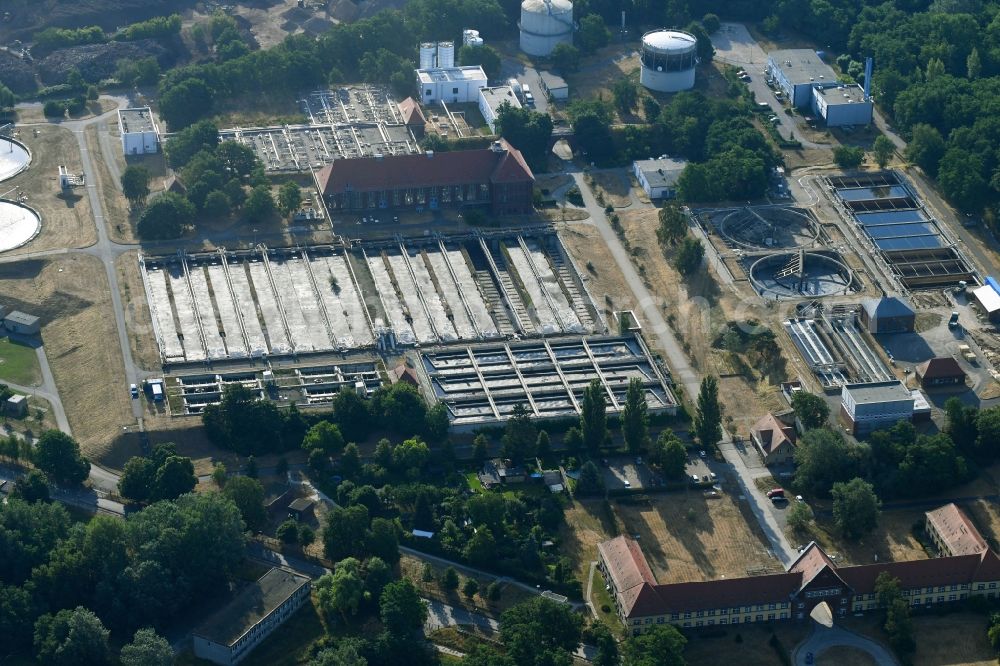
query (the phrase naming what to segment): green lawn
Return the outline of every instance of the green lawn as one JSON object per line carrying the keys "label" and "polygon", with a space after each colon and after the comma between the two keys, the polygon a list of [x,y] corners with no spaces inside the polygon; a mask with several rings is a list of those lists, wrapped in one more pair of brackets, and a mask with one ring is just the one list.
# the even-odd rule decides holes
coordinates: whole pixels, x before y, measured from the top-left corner
{"label": "green lawn", "polygon": [[477,476],[476,472],[468,472],[466,475],[466,479],[469,486],[474,492],[482,492],[483,488],[481,483]]}
{"label": "green lawn", "polygon": [[[614,603],[605,587],[605,582],[600,572],[595,568],[593,575],[592,594],[591,602],[593,603],[598,613],[600,620],[604,623],[614,632],[620,631],[622,626],[616,613]],[[610,612],[603,612],[604,605],[609,608]]]}
{"label": "green lawn", "polygon": [[0,382],[6,381],[25,386],[32,386],[40,383],[40,370],[35,350],[27,346],[12,342],[4,336],[0,341]]}

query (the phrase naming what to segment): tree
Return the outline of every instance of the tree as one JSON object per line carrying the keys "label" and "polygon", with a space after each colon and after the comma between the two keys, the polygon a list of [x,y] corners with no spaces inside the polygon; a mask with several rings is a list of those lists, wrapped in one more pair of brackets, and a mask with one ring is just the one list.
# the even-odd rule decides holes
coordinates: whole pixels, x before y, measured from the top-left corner
{"label": "tree", "polygon": [[190,458],[178,456],[169,456],[157,470],[154,479],[151,499],[158,501],[167,499],[171,500],[194,490],[198,480],[194,472],[193,464]]}
{"label": "tree", "polygon": [[546,459],[551,455],[551,447],[550,436],[546,430],[540,430],[536,439],[535,446],[535,455],[544,461]]}
{"label": "tree", "polygon": [[227,471],[225,465],[219,461],[213,466],[213,470],[211,476],[213,481],[220,490],[225,486],[227,479]]}
{"label": "tree", "polygon": [[202,79],[190,78],[175,85],[163,88],[159,103],[160,114],[173,131],[184,129],[211,112],[214,102],[214,92]]}
{"label": "tree", "polygon": [[582,617],[566,604],[560,604],[542,597],[534,597],[528,601],[515,605],[504,612],[500,619],[500,635],[510,657],[519,665],[541,665],[556,663],[565,663],[580,644]]}
{"label": "tree", "polygon": [[605,389],[599,379],[594,378],[584,391],[581,405],[580,428],[583,438],[583,443],[589,451],[596,452],[603,445],[607,437],[607,423]]}
{"label": "tree", "polygon": [[573,113],[572,124],[575,138],[589,160],[599,165],[607,165],[615,159],[616,153],[616,148],[610,126],[608,115],[601,110],[587,107],[583,112]]}
{"label": "tree", "polygon": [[798,532],[807,532],[813,518],[813,512],[807,503],[800,501],[796,501],[788,511],[787,520],[789,527]]}
{"label": "tree", "polygon": [[382,592],[379,602],[380,617],[385,628],[390,634],[399,637],[406,636],[420,629],[427,617],[427,608],[418,594],[416,589],[408,579],[390,582]]}
{"label": "tree", "polygon": [[833,514],[835,523],[845,536],[852,539],[856,539],[872,531],[876,527],[880,513],[881,502],[876,495],[871,484],[860,478],[856,478],[846,483],[840,482],[834,484],[831,491],[833,499]]}
{"label": "tree", "polygon": [[681,242],[677,250],[674,261],[674,267],[684,276],[690,276],[700,267],[704,256],[704,247],[699,239],[692,237],[686,237]]}
{"label": "tree", "polygon": [[610,33],[603,19],[598,14],[589,14],[579,20],[579,28],[575,36],[575,42],[583,52],[589,54],[607,45],[610,38]]}
{"label": "tree", "polygon": [[673,625],[665,624],[646,628],[642,634],[630,637],[626,640],[623,652],[623,666],[684,666],[685,662],[683,655],[687,640]]}
{"label": "tree", "polygon": [[693,421],[696,434],[700,443],[704,447],[715,448],[722,436],[721,421],[722,423],[721,410],[718,400],[718,383],[716,378],[712,376],[707,376],[702,380],[697,401],[696,413]]}
{"label": "tree", "polygon": [[279,189],[277,206],[280,212],[286,216],[299,209],[302,203],[302,194],[298,185],[293,181],[286,181]]}
{"label": "tree", "polygon": [[576,493],[580,495],[595,495],[603,493],[605,487],[602,475],[595,463],[591,461],[587,461],[581,466],[580,475],[576,487]]}
{"label": "tree", "polygon": [[219,129],[212,121],[205,120],[196,123],[174,134],[164,147],[170,166],[176,170],[180,170],[188,164],[194,156],[206,150],[210,152],[215,151],[219,144]]}
{"label": "tree", "polygon": [[835,148],[833,152],[835,163],[842,169],[854,169],[859,167],[864,161],[864,151],[862,147],[841,145]]}
{"label": "tree", "polygon": [[393,565],[399,561],[399,538],[397,525],[394,521],[384,518],[376,518],[371,521],[371,529],[366,533],[363,550],[369,554],[377,556]]}
{"label": "tree", "polygon": [[335,647],[323,649],[309,662],[307,666],[368,666],[368,662],[362,654],[364,646],[358,638],[347,638],[339,641]]}
{"label": "tree", "polygon": [[915,646],[912,636],[913,631],[910,616],[910,607],[908,599],[903,596],[898,579],[894,578],[887,572],[883,571],[877,577],[874,588],[879,607],[885,609],[885,620],[883,628],[888,636],[890,645],[900,654],[912,652]]}
{"label": "tree", "polygon": [[555,47],[550,55],[554,68],[564,75],[575,72],[579,69],[581,57],[580,50],[571,44],[564,42],[560,42]]}
{"label": "tree", "polygon": [[633,377],[630,381],[627,389],[625,403],[622,409],[621,418],[623,436],[629,451],[634,454],[644,451],[649,446],[649,423],[648,408],[642,382],[639,378]]}
{"label": "tree", "polygon": [[457,61],[460,66],[481,66],[488,79],[495,79],[501,77],[501,58],[499,53],[493,47],[486,45],[475,47],[468,45],[464,45],[457,51]]}
{"label": "tree", "polygon": [[488,449],[488,440],[485,434],[480,433],[473,439],[473,459],[476,463],[481,465],[487,458],[489,454]]}
{"label": "tree", "polygon": [[534,446],[537,436],[537,430],[532,419],[532,415],[523,404],[519,403],[514,408],[505,425],[505,430],[502,440],[502,455],[511,459],[515,462],[519,462],[534,455]]}
{"label": "tree", "polygon": [[345,445],[345,441],[338,426],[327,421],[320,421],[308,431],[302,441],[302,448],[309,451],[318,449],[328,456],[339,454]]}
{"label": "tree", "polygon": [[265,221],[273,215],[276,209],[276,205],[269,188],[264,185],[259,185],[252,189],[244,205],[244,212],[249,223],[260,223]]}
{"label": "tree", "polygon": [[[986,462],[992,462],[1000,453],[1000,408],[991,407],[978,410],[975,416],[975,447],[974,452],[977,459]],[[955,442],[960,442],[956,437]]]}
{"label": "tree", "polygon": [[90,469],[90,463],[81,455],[79,444],[69,436],[57,430],[47,430],[41,436],[35,446],[33,454],[33,461],[36,466],[55,482],[70,485],[75,485],[83,482],[88,476]]}
{"label": "tree", "polygon": [[670,430],[665,430],[660,433],[648,456],[650,463],[660,468],[665,477],[675,479],[684,478],[687,460],[687,452],[684,445],[674,432]]}
{"label": "tree", "polygon": [[796,465],[795,484],[815,495],[828,496],[834,483],[847,481],[856,475],[858,466],[849,444],[839,434],[826,429],[821,428],[807,431],[798,442],[794,455]]}
{"label": "tree", "polygon": [[368,509],[362,505],[356,505],[347,508],[335,507],[329,511],[325,528],[323,532],[324,544],[324,552],[329,559],[338,560],[357,554],[363,553],[367,531],[370,523]]}
{"label": "tree", "polygon": [[935,127],[921,123],[913,125],[911,132],[912,136],[906,148],[906,157],[916,164],[928,174],[933,177],[937,176],[939,164],[946,150],[946,143],[941,134]]}
{"label": "tree", "polygon": [[0,110],[3,110],[12,108],[16,102],[16,98],[13,92],[6,86],[0,83]]}
{"label": "tree", "polygon": [[791,405],[804,430],[823,427],[829,420],[829,406],[823,398],[814,394],[804,391],[797,391],[792,395]]}
{"label": "tree", "polygon": [[486,587],[486,599],[492,603],[495,603],[499,601],[502,595],[502,588],[495,580]]}
{"label": "tree", "polygon": [[151,175],[149,171],[146,167],[139,165],[128,165],[121,175],[121,184],[124,195],[133,208],[138,208],[143,204],[150,191],[149,186],[151,179]]}
{"label": "tree", "polygon": [[509,105],[500,105],[494,125],[496,133],[509,141],[512,145],[520,150],[531,168],[539,171],[544,170],[548,157],[548,146],[553,127],[552,118],[547,114],[541,114],[526,108],[515,108]]}
{"label": "tree", "polygon": [[28,503],[43,502],[49,501],[50,497],[47,478],[43,472],[34,469],[27,472],[27,473],[16,480],[10,495],[10,499],[18,499]]}
{"label": "tree", "polygon": [[134,456],[127,461],[118,483],[118,489],[121,496],[132,501],[141,502],[148,500],[152,491],[157,468],[155,463],[151,459],[141,456]]}
{"label": "tree", "polygon": [[616,106],[622,114],[630,112],[635,106],[638,100],[638,88],[636,83],[627,77],[621,77],[612,85],[612,96]]}
{"label": "tree", "polygon": [[302,549],[306,548],[310,545],[315,542],[316,534],[312,527],[307,524],[303,523],[299,525],[297,539],[299,544]]}
{"label": "tree", "polygon": [[982,61],[978,49],[973,47],[966,60],[967,77],[971,80],[977,79],[980,77],[982,70]]}
{"label": "tree", "polygon": [[463,585],[462,590],[464,595],[467,599],[472,600],[479,590],[479,583],[472,577],[466,579],[465,583]]}
{"label": "tree", "polygon": [[219,219],[228,217],[232,212],[233,204],[229,197],[224,191],[218,190],[213,190],[206,195],[201,210],[207,217]]}
{"label": "tree", "polygon": [[151,628],[137,630],[134,636],[133,641],[122,648],[120,655],[121,666],[171,666],[174,662],[174,653],[168,641],[159,635]]}
{"label": "tree", "polygon": [[276,530],[275,535],[281,542],[288,544],[294,544],[298,542],[299,531],[297,521],[291,518],[289,518],[280,524]]}
{"label": "tree", "polygon": [[709,34],[713,34],[718,31],[721,26],[721,23],[718,16],[712,13],[706,13],[701,20],[701,24]]}
{"label": "tree", "polygon": [[262,528],[266,521],[266,514],[264,506],[264,490],[262,485],[258,480],[247,477],[239,476],[228,481],[223,490],[223,495],[229,498],[235,504],[248,528],[252,530],[257,530]]}
{"label": "tree", "polygon": [[93,612],[83,607],[77,607],[73,610],[64,609],[53,615],[46,614],[40,617],[35,625],[34,643],[37,659],[46,666],[76,666],[83,664],[98,666],[111,663],[111,655],[108,643],[109,632]]}
{"label": "tree", "polygon": [[611,631],[604,623],[598,622],[593,625],[587,632],[589,636],[588,642],[592,644],[597,648],[592,663],[596,666],[618,666],[621,662],[621,657],[619,653],[618,643]]}
{"label": "tree", "polygon": [[873,153],[877,164],[884,169],[890,161],[895,150],[895,146],[891,140],[884,135],[879,135],[875,140],[873,146]]}
{"label": "tree", "polygon": [[673,203],[667,203],[658,212],[659,225],[657,229],[657,239],[659,243],[665,250],[667,246],[674,245],[686,236],[688,231],[688,221],[686,215],[681,211],[680,207]]}
{"label": "tree", "polygon": [[368,402],[359,396],[357,392],[345,387],[333,399],[333,412],[334,418],[340,429],[342,434],[347,441],[359,441],[364,439],[369,435],[371,417]]}
{"label": "tree", "polygon": [[464,557],[471,563],[477,566],[487,564],[495,559],[497,551],[497,544],[490,529],[485,526],[481,526],[469,540],[463,552]]}
{"label": "tree", "polygon": [[459,582],[458,572],[452,567],[449,566],[443,573],[440,580],[440,587],[446,592],[452,592],[458,588]]}
{"label": "tree", "polygon": [[177,238],[183,234],[186,228],[192,225],[194,220],[196,211],[192,203],[183,196],[173,192],[166,192],[156,197],[145,209],[141,215],[137,224],[136,231],[143,240],[163,240]]}

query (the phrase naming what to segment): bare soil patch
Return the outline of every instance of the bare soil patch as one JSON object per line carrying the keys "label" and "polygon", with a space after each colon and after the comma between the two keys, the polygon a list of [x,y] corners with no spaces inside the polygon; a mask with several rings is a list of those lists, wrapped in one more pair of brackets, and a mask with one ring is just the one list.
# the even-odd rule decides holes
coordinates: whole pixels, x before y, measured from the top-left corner
{"label": "bare soil patch", "polygon": [[596,228],[588,224],[569,224],[561,226],[560,237],[568,251],[581,268],[581,275],[606,320],[611,320],[612,310],[629,309],[634,307],[630,296],[631,292],[618,266]]}
{"label": "bare soil patch", "polygon": [[103,265],[96,258],[84,255],[69,255],[46,260],[31,260],[0,266],[0,291],[11,305],[40,316],[42,320],[42,337],[50,365],[75,438],[79,441],[85,454],[100,462],[117,433],[133,422],[127,388],[123,385],[124,367],[118,344],[108,282]]}
{"label": "bare soil patch", "polygon": [[[3,256],[16,255],[50,249],[77,248],[86,247],[96,242],[96,233],[89,201],[83,188],[78,188],[65,192],[61,191],[57,179],[59,165],[65,165],[71,173],[82,173],[82,164],[78,145],[72,131],[54,125],[34,128],[22,127],[18,138],[32,151],[32,161],[28,169],[12,179],[3,183],[2,193],[17,186],[19,194],[27,195],[27,203],[41,215],[41,231],[34,240],[19,248],[6,252]],[[7,198],[14,198],[18,195],[11,193]]]}
{"label": "bare soil patch", "polygon": [[592,172],[587,176],[587,181],[599,203],[603,205],[610,205],[616,208],[624,208],[631,205],[630,193],[631,187],[627,174],[618,170],[613,171]]}

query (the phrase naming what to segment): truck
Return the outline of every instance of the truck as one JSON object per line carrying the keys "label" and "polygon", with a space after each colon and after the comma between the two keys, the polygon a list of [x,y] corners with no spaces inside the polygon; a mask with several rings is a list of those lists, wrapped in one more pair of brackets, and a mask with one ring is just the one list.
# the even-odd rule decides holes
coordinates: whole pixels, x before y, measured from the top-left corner
{"label": "truck", "polygon": [[162,402],[164,398],[163,387],[161,382],[154,382],[150,384],[150,388],[151,392],[154,402]]}

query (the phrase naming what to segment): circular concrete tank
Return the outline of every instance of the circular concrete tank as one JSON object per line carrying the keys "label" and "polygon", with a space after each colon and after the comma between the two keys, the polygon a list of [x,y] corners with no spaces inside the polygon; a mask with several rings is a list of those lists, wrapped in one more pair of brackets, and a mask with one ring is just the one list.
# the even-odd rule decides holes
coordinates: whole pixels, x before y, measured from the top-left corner
{"label": "circular concrete tank", "polygon": [[33,239],[40,232],[40,217],[38,213],[29,207],[14,201],[0,199],[0,252],[20,247]]}
{"label": "circular concrete tank", "polygon": [[695,82],[695,70],[697,62],[697,40],[692,34],[674,30],[657,30],[642,35],[640,83],[648,89],[660,92],[675,92],[692,88]]}
{"label": "circular concrete tank", "polygon": [[797,253],[790,252],[767,255],[754,260],[749,269],[749,279],[754,288],[764,299],[769,300],[844,295],[854,290],[857,279],[850,268],[833,253],[819,252],[800,252],[802,263],[800,271],[787,271]]}
{"label": "circular concrete tank", "polygon": [[16,140],[4,137],[0,137],[0,182],[9,179],[23,171],[27,168],[31,160],[31,154],[28,148],[22,143]]}
{"label": "circular concrete tank", "polygon": [[548,56],[559,43],[572,43],[573,35],[573,6],[571,0],[524,0],[521,5],[520,32],[520,49],[528,54],[535,56]]}

